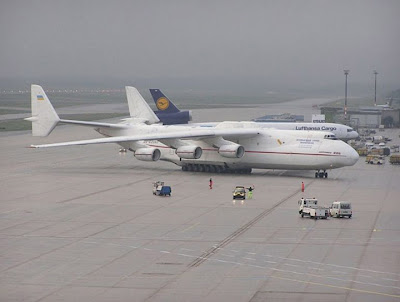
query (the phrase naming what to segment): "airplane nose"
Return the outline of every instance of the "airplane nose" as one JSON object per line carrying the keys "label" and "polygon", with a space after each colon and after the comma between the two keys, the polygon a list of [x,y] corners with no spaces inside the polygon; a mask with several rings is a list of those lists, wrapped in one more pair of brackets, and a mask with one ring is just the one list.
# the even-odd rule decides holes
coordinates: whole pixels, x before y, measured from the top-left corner
{"label": "airplane nose", "polygon": [[354,165],[358,160],[359,159],[359,155],[357,151],[351,147],[349,145],[350,149],[349,147],[348,157],[350,165]]}

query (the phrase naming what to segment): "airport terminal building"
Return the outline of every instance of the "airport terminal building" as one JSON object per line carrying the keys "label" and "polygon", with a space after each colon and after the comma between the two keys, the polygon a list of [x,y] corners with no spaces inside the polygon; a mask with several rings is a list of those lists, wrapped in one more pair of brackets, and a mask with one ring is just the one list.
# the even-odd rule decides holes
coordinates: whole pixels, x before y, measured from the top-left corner
{"label": "airport terminal building", "polygon": [[[374,107],[362,107],[357,109],[349,109],[348,112],[350,124],[356,128],[377,128],[382,125],[386,128],[400,128],[400,109],[386,109]],[[331,107],[321,107],[321,114],[325,114],[327,122],[343,122],[344,116],[343,108]]]}

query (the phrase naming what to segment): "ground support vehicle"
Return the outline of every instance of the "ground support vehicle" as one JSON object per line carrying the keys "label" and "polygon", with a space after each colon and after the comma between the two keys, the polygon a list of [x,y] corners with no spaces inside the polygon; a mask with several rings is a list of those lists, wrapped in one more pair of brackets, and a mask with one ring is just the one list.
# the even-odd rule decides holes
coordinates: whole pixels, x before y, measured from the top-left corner
{"label": "ground support vehicle", "polygon": [[352,216],[352,210],[351,203],[344,201],[335,201],[330,208],[330,216],[339,218],[346,217],[351,218]]}
{"label": "ground support vehicle", "polygon": [[367,148],[361,148],[357,149],[358,154],[361,156],[365,156],[369,153],[368,152]]}
{"label": "ground support vehicle", "polygon": [[233,192],[233,199],[243,199],[243,201],[246,197],[246,192],[244,187],[242,186],[236,186]]}
{"label": "ground support vehicle", "polygon": [[384,149],[382,148],[374,148],[370,150],[370,154],[373,155],[384,155]]}
{"label": "ground support vehicle", "polygon": [[318,200],[314,198],[303,198],[298,201],[299,207],[299,213],[301,217],[308,216],[311,218],[318,219],[318,218],[323,219],[327,219],[329,215],[329,209],[328,207],[320,206],[318,204]]}
{"label": "ground support vehicle", "polygon": [[153,183],[153,195],[162,196],[171,196],[171,191],[172,191],[170,186],[166,186],[165,187],[164,182],[158,181]]}
{"label": "ground support vehicle", "polygon": [[381,155],[375,155],[369,154],[371,155],[367,155],[366,159],[366,163],[370,164],[374,164],[381,165],[385,163],[385,158]]}
{"label": "ground support vehicle", "polygon": [[391,155],[389,159],[389,161],[391,164],[395,164],[399,165],[400,163],[400,155],[398,154],[394,154],[396,155]]}

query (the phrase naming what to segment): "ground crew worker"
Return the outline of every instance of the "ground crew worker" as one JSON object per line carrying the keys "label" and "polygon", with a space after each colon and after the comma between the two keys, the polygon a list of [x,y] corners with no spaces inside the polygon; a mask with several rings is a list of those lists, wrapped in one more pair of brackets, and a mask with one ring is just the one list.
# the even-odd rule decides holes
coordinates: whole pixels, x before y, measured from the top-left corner
{"label": "ground crew worker", "polygon": [[303,181],[301,184],[301,191],[304,192],[305,190],[305,186]]}
{"label": "ground crew worker", "polygon": [[254,190],[254,186],[252,187],[247,188],[248,192],[247,197],[248,199],[252,199],[253,193],[252,191]]}
{"label": "ground crew worker", "polygon": [[213,183],[212,178],[210,178],[209,183],[209,188],[212,189]]}

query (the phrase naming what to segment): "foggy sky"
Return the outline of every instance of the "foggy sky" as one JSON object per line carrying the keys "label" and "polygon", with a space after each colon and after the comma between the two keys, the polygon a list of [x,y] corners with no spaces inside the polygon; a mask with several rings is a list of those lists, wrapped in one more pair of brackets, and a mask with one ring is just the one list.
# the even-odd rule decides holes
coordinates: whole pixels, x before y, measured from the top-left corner
{"label": "foggy sky", "polygon": [[395,0],[363,1],[216,1],[58,1],[54,0],[26,1],[2,0],[0,4],[0,78],[30,79],[45,82],[55,78],[66,79],[121,79],[133,83],[138,79],[149,79],[149,86],[153,86],[151,79],[162,88],[162,79],[221,79],[228,83],[230,79],[252,79],[273,89],[277,87],[309,87],[342,85],[344,80],[343,69],[350,69],[349,82],[373,84],[373,69],[379,72],[379,85],[398,85],[400,77],[400,1]]}

